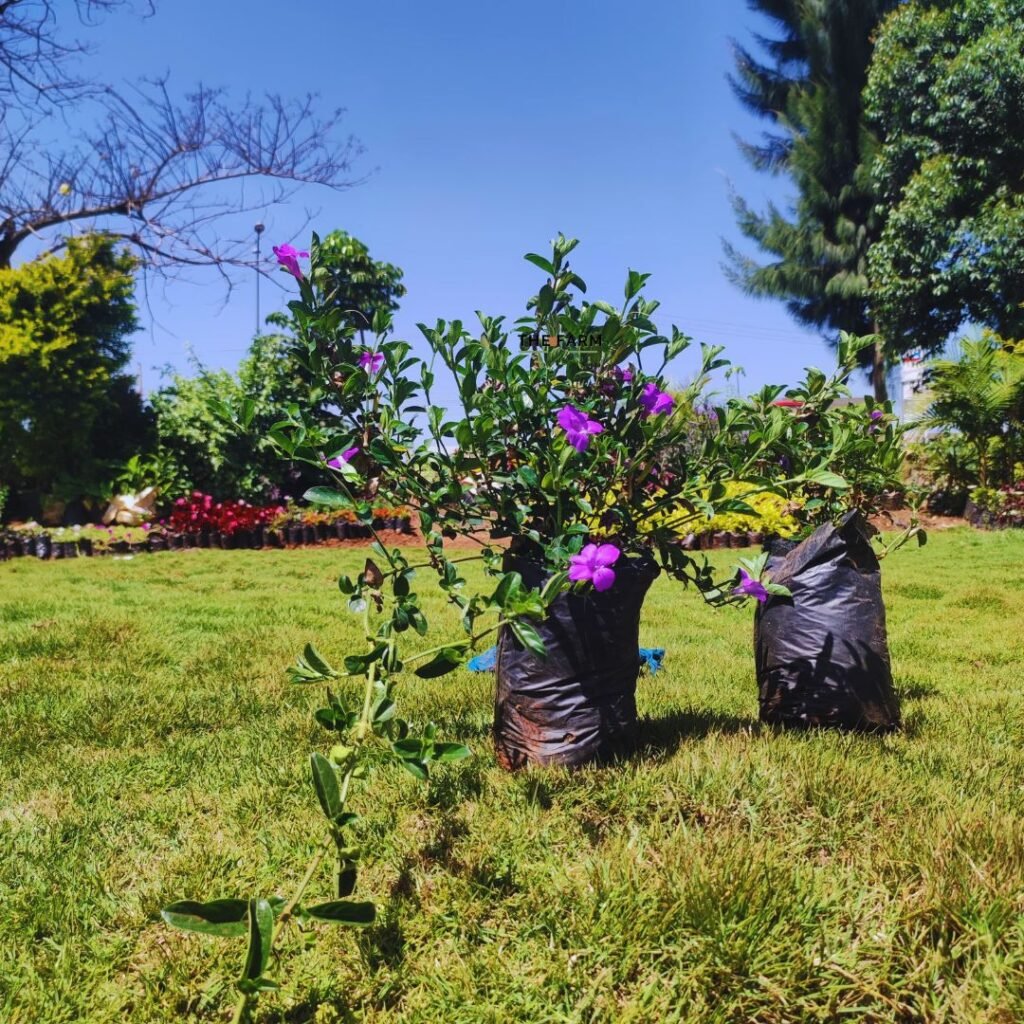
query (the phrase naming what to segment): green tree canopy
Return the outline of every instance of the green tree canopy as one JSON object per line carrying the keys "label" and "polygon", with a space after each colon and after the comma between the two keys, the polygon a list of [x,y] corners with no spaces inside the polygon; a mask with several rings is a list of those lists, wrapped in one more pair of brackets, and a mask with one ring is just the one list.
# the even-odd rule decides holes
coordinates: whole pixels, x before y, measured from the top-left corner
{"label": "green tree canopy", "polygon": [[67,499],[100,495],[112,464],[126,457],[147,438],[147,422],[131,376],[123,372],[130,358],[130,335],[137,329],[133,297],[135,260],[102,235],[70,239],[66,250],[11,269],[0,268],[0,480],[12,488],[14,512],[35,515],[40,501],[48,498]]}
{"label": "green tree canopy", "polygon": [[[177,375],[150,400],[157,417],[160,456],[177,466],[179,480],[221,498],[257,500],[300,495],[317,479],[307,468],[283,462],[267,440],[272,425],[288,417],[289,405],[307,410],[323,429],[330,431],[338,425],[337,399],[344,380],[332,380],[328,387],[310,370],[308,349],[297,341],[298,327],[288,313],[276,313],[267,318],[284,332],[256,337],[236,373],[199,367],[193,377]],[[372,259],[365,244],[342,231],[334,231],[318,241],[317,281],[342,330],[351,333],[368,329],[377,313],[393,312],[405,292],[399,267]],[[245,433],[238,432],[222,415],[224,408],[238,410],[247,405],[251,413]]]}
{"label": "green tree canopy", "polygon": [[[187,488],[196,488],[218,497],[259,501],[274,497],[294,483],[291,494],[301,493],[301,482],[289,481],[289,468],[265,439],[271,425],[285,416],[288,404],[301,402],[305,407],[314,397],[295,355],[293,343],[283,335],[273,334],[256,337],[236,373],[199,366],[194,376],[174,375],[169,384],[151,396],[151,405],[156,414],[159,455],[177,466],[179,478]],[[218,414],[218,408],[240,408],[244,401],[252,402],[254,412],[250,431],[242,436]]]}
{"label": "green tree canopy", "polygon": [[320,241],[321,265],[329,274],[334,302],[342,309],[350,312],[348,323],[359,330],[369,327],[376,311],[393,312],[398,308],[398,300],[407,293],[402,283],[403,271],[390,263],[374,260],[365,244],[342,230],[330,232]]}
{"label": "green tree canopy", "polygon": [[[865,124],[861,96],[872,54],[873,34],[880,19],[898,0],[748,0],[748,7],[772,20],[775,34],[757,37],[763,59],[736,45],[734,89],[746,107],[772,124],[759,143],[740,144],[755,168],[789,177],[798,193],[791,212],[771,205],[765,213],[757,213],[740,197],[733,198],[739,227],[770,259],[762,264],[726,243],[728,275],[750,294],[782,300],[799,323],[825,329],[836,342],[841,331],[862,335],[874,333],[867,252],[882,228],[870,172],[876,142]],[[863,357],[871,367],[876,399],[885,399],[886,356],[895,355],[880,342]]]}
{"label": "green tree canopy", "polygon": [[887,225],[869,257],[878,311],[886,329],[906,343],[935,349],[966,320],[984,324],[1006,337],[1024,337],[1024,34],[1024,0],[962,0],[928,3],[912,0],[893,12],[880,33],[866,95],[868,113],[883,139],[874,173],[881,199],[890,209]]}

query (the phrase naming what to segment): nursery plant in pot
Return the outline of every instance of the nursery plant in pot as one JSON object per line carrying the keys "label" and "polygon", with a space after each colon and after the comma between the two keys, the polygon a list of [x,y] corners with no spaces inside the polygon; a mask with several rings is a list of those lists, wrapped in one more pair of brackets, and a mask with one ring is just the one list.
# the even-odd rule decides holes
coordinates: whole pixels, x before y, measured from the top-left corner
{"label": "nursery plant in pot", "polygon": [[[418,359],[406,343],[389,340],[387,317],[377,314],[372,345],[354,335],[323,295],[316,238],[310,249],[310,274],[300,279],[301,300],[291,303],[311,373],[334,391],[342,429],[331,435],[297,411],[271,431],[288,458],[317,462],[334,476],[334,488],[314,488],[307,500],[351,506],[364,526],[372,523],[371,499],[409,507],[418,514],[431,561],[474,638],[473,622],[483,609],[503,609],[498,629],[495,743],[502,764],[582,764],[629,749],[637,722],[635,690],[639,669],[638,630],[643,599],[658,572],[697,586],[711,602],[730,599],[713,581],[709,564],[678,543],[690,527],[719,511],[747,510],[741,495],[727,495],[724,483],[733,467],[719,456],[720,433],[707,435],[689,454],[684,472],[665,472],[665,460],[689,435],[691,411],[713,371],[726,364],[717,348],[701,347],[689,386],[670,394],[664,373],[669,362],[689,348],[691,340],[675,328],[661,335],[653,320],[658,304],[642,296],[647,275],[630,270],[621,305],[583,299],[586,286],[567,261],[577,242],[559,236],[550,257],[527,255],[545,280],[515,323],[479,314],[479,328],[471,333],[460,321],[420,325],[430,356]],[[469,598],[459,592],[445,542],[465,537],[497,584],[491,596]],[[467,645],[450,655],[448,668],[456,668],[470,651]],[[746,461],[752,464],[760,450],[752,443]]]}
{"label": "nursery plant in pot", "polygon": [[[648,585],[658,571],[697,585],[711,602],[731,599],[711,582],[711,570],[677,543],[699,519],[748,506],[726,494],[724,479],[736,467],[750,480],[761,448],[750,444],[747,461],[720,457],[721,435],[709,436],[689,452],[685,471],[666,472],[660,457],[679,445],[689,404],[719,361],[717,350],[702,350],[695,382],[681,394],[668,395],[663,376],[666,363],[689,344],[677,330],[660,336],[651,319],[656,306],[640,297],[645,275],[630,273],[623,307],[574,301],[585,287],[566,262],[575,243],[559,237],[551,259],[529,256],[547,277],[525,318],[506,331],[502,320],[482,317],[480,333],[472,336],[458,323],[423,328],[431,356],[419,360],[404,342],[390,340],[388,314],[376,311],[372,345],[346,323],[347,306],[336,301],[336,279],[314,236],[308,277],[293,246],[276,246],[278,261],[299,282],[300,298],[290,304],[308,368],[331,394],[338,421],[328,427],[296,406],[268,434],[289,459],[318,465],[329,480],[305,495],[314,504],[350,513],[358,527],[373,532],[374,508],[386,503],[415,511],[427,543],[420,557],[376,540],[360,573],[337,580],[348,613],[358,617],[363,643],[326,656],[309,643],[288,674],[294,685],[326,684],[326,701],[314,714],[326,733],[325,753],[312,752],[308,773],[325,826],[288,898],[269,886],[229,900],[217,893],[172,903],[161,912],[168,925],[208,935],[248,939],[233,1020],[246,1021],[260,993],[273,993],[293,956],[325,928],[370,925],[377,914],[372,901],[353,898],[374,831],[357,827],[359,805],[382,806],[372,787],[388,763],[426,781],[434,766],[470,756],[467,747],[440,740],[432,723],[416,725],[398,717],[396,699],[400,676],[439,677],[461,665],[473,649],[498,634],[505,682],[500,682],[497,741],[504,762],[512,767],[530,760],[576,764],[626,747],[636,711],[629,706],[639,663],[635,620]],[[410,651],[430,627],[418,591],[422,571],[431,571],[460,613],[465,637]],[[490,578],[483,593],[471,593],[460,563],[480,557]],[[223,414],[246,431],[253,423],[251,402]],[[601,644],[609,662],[596,665],[588,643]],[[450,373],[452,388],[435,387],[437,369]],[[623,676],[610,687],[606,674],[612,667]],[[302,941],[283,942],[299,928]]]}
{"label": "nursery plant in pot", "polygon": [[[848,379],[860,348],[873,340],[844,336],[840,348],[840,368],[832,377],[810,370],[805,383],[779,398],[783,388],[769,387],[748,400],[734,400],[720,412],[725,448],[739,435],[762,447],[765,459],[757,467],[763,478],[777,477],[777,486],[793,498],[789,513],[801,523],[802,541],[776,540],[760,558],[740,560],[736,593],[757,599],[754,640],[761,720],[775,725],[885,731],[898,727],[901,718],[893,686],[881,584],[880,559],[914,536],[923,544],[926,538],[912,514],[909,525],[885,544],[870,520],[902,490],[903,428],[896,420],[889,405],[842,403],[849,396]],[[765,587],[760,580],[764,573],[786,594]],[[808,472],[808,467],[828,464],[828,472]]]}

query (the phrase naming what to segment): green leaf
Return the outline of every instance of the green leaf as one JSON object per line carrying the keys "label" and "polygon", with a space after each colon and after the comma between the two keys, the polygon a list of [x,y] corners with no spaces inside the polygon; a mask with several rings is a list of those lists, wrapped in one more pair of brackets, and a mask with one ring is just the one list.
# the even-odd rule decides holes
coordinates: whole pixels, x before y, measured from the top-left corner
{"label": "green leaf", "polygon": [[447,647],[437,653],[430,661],[414,670],[415,675],[423,679],[435,678],[447,674],[462,665],[465,657],[465,648]]}
{"label": "green leaf", "polygon": [[469,747],[462,744],[450,743],[435,743],[434,748],[434,759],[440,762],[452,762],[464,759],[470,757],[472,752]]}
{"label": "green leaf", "polygon": [[344,659],[345,671],[351,675],[365,674],[372,663],[380,659],[388,649],[388,645],[380,642],[371,651],[361,655],[349,655]]}
{"label": "green leaf", "polygon": [[517,475],[522,482],[529,488],[536,489],[540,486],[540,479],[535,469],[528,465],[523,465],[518,468]]}
{"label": "green leaf", "polygon": [[529,623],[524,620],[514,620],[508,623],[515,636],[522,646],[539,657],[546,658],[547,652],[544,643],[536,629]]}
{"label": "green leaf", "polygon": [[376,907],[372,902],[359,902],[344,900],[334,900],[306,908],[309,916],[317,920],[330,922],[352,926],[363,927],[370,925],[375,921]]}
{"label": "green leaf", "polygon": [[836,490],[846,490],[850,486],[846,480],[841,476],[828,470],[821,469],[810,471],[804,475],[804,479],[808,482],[813,483]]}
{"label": "green leaf", "polygon": [[410,759],[403,759],[401,762],[402,766],[411,774],[420,781],[427,781],[429,777],[427,766],[424,762]]}
{"label": "green leaf", "polygon": [[255,403],[252,398],[247,397],[243,401],[239,410],[239,421],[242,427],[247,430],[251,426],[255,412]]}
{"label": "green leaf", "polygon": [[423,744],[421,738],[412,737],[400,740],[392,744],[392,750],[400,757],[418,759],[422,756]]}
{"label": "green leaf", "polygon": [[242,981],[256,982],[260,980],[270,958],[274,924],[274,913],[268,899],[253,899],[248,901],[249,945]]}
{"label": "green leaf", "polygon": [[161,910],[161,916],[167,924],[178,929],[210,935],[232,937],[244,935],[247,929],[246,920],[248,909],[248,901],[237,899],[220,899],[205,903],[184,900],[173,903]]}
{"label": "green leaf", "polygon": [[397,712],[397,706],[394,701],[386,697],[380,700],[373,706],[372,713],[372,721],[374,725],[384,723],[394,718]]}
{"label": "green leaf", "polygon": [[520,589],[522,585],[522,576],[517,572],[508,572],[503,577],[496,588],[491,598],[492,604],[503,609],[508,602]]}
{"label": "green leaf", "polygon": [[551,262],[545,258],[535,253],[527,253],[524,258],[550,275],[554,276],[555,269]]}
{"label": "green leaf", "polygon": [[373,440],[369,447],[369,454],[373,460],[383,466],[400,468],[403,460],[402,451],[391,448],[383,438],[378,437]]}
{"label": "green leaf", "polygon": [[318,486],[308,489],[303,496],[305,500],[313,504],[325,506],[332,508],[350,508],[353,503],[349,496],[335,489],[323,486]]}
{"label": "green leaf", "polygon": [[312,643],[308,643],[304,649],[303,656],[308,665],[325,677],[335,677],[337,673],[323,658],[315,648]]}
{"label": "green leaf", "polygon": [[338,818],[342,810],[337,775],[334,767],[329,760],[319,753],[315,751],[311,756],[311,766],[314,785],[321,807],[326,817],[333,822]]}
{"label": "green leaf", "polygon": [[354,863],[350,861],[344,861],[339,866],[336,875],[335,883],[336,893],[339,898],[345,897],[351,894],[355,888],[357,877],[357,869]]}

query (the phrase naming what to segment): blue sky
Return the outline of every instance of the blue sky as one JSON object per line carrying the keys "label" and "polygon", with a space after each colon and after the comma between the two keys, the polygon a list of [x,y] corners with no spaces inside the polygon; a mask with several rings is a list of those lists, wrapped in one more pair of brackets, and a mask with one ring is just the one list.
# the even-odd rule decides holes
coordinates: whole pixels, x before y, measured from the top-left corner
{"label": "blue sky", "polygon": [[[285,4],[254,0],[245,4],[163,0],[153,18],[114,15],[93,35],[95,68],[121,82],[170,71],[173,86],[183,90],[198,80],[234,92],[318,92],[325,107],[347,107],[346,127],[366,148],[353,170],[368,182],[340,194],[310,187],[293,205],[266,210],[264,245],[294,237],[309,208],[317,211],[313,225],[321,234],[342,227],[366,242],[374,256],[402,266],[408,291],[396,321],[398,337],[417,340],[416,322],[472,317],[475,309],[516,316],[537,286],[539,272],[521,259],[524,251],[543,251],[558,230],[582,239],[574,264],[595,297],[619,298],[627,266],[653,273],[647,293],[662,302],[663,317],[703,342],[725,344],[730,357],[745,369],[744,391],[770,381],[791,382],[806,365],[832,366],[834,358],[825,344],[793,323],[780,303],[749,299],[727,281],[721,269],[721,236],[738,240],[729,203],[729,184],[758,204],[785,197],[785,184],[756,174],[745,165],[731,135],[761,130],[736,102],[727,83],[731,36],[746,40],[759,25],[742,0],[699,3],[526,0],[503,4],[410,0]],[[225,306],[222,288],[211,274],[207,282],[153,288],[135,345],[148,390],[159,383],[154,366],[187,367],[190,348],[208,366],[235,366],[255,326],[254,284],[244,280]],[[263,313],[282,306],[287,294],[263,284]],[[688,377],[695,359],[685,353],[669,371],[679,380]]]}

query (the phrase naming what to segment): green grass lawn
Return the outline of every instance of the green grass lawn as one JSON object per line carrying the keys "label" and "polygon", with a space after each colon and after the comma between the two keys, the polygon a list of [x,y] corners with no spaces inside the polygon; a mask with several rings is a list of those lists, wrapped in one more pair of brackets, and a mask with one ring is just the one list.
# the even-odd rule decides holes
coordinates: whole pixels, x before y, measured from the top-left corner
{"label": "green grass lawn", "polygon": [[[907,727],[896,736],[779,735],[758,726],[749,609],[707,610],[695,596],[661,579],[647,602],[641,642],[669,648],[663,673],[640,681],[647,747],[631,761],[601,769],[504,774],[495,764],[488,737],[493,680],[465,672],[401,689],[402,713],[472,744],[475,758],[440,768],[428,788],[395,767],[377,771],[374,804],[356,797],[362,835],[371,850],[357,892],[380,903],[379,923],[362,932],[322,926],[315,944],[292,932],[275,971],[283,989],[259,1003],[259,1021],[594,1022],[1023,1021],[1024,1012],[1024,537],[955,530],[887,560],[885,581],[893,662]],[[286,684],[283,669],[311,638],[329,658],[346,654],[358,632],[337,591],[336,576],[359,565],[366,552],[197,552],[42,564],[25,559],[0,566],[0,1020],[6,1023],[226,1020],[244,942],[174,933],[159,921],[159,907],[177,897],[287,893],[300,874],[323,826],[308,777],[308,751],[329,743],[310,715],[321,695]],[[327,874],[310,895],[329,897]]]}

